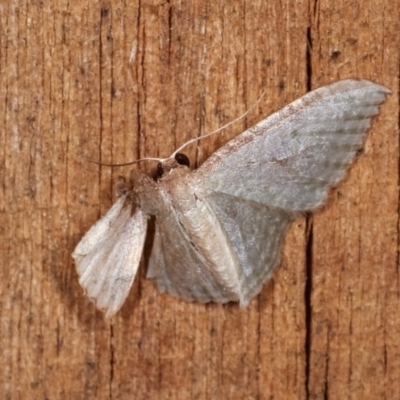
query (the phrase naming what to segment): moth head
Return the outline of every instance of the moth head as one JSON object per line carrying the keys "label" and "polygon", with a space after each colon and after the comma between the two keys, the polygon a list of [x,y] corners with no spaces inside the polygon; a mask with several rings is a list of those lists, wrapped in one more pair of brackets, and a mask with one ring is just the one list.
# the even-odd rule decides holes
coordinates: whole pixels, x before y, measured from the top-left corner
{"label": "moth head", "polygon": [[172,157],[168,158],[159,162],[157,166],[157,179],[161,178],[164,174],[168,173],[177,168],[189,168],[190,166],[190,161],[188,157],[184,154],[182,153],[177,153]]}

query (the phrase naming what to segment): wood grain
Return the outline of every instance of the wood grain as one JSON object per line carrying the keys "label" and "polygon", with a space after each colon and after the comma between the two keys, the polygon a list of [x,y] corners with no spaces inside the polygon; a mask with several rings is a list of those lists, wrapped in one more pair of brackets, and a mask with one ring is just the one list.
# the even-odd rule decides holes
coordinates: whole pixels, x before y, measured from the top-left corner
{"label": "wood grain", "polygon": [[[0,43],[0,183],[0,361],[0,395],[5,399],[370,399],[397,398],[400,391],[400,290],[398,257],[399,107],[399,0],[334,2],[326,0],[315,2],[243,1],[158,1],[24,2],[8,1],[2,3]],[[346,77],[366,78],[387,86],[393,91],[368,137],[364,150],[344,182],[332,192],[327,205],[314,216],[297,220],[286,239],[282,264],[258,297],[248,307],[189,304],[159,293],[145,275],[151,239],[150,231],[143,264],[126,304],[118,315],[107,323],[82,293],[70,254],[86,230],[108,209],[115,197],[114,186],[119,175],[129,174],[129,168],[98,167],[85,159],[117,164],[147,156],[166,156],[188,139],[213,130],[241,115],[267,90],[264,100],[242,121],[186,150],[193,163],[199,163],[232,137],[312,88]],[[150,172],[156,167],[149,162],[140,167]]]}

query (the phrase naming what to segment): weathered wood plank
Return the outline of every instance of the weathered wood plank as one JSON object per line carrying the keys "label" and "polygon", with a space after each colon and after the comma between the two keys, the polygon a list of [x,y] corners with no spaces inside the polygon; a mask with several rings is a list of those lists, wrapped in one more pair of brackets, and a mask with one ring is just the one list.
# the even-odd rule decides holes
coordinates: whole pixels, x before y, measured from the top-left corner
{"label": "weathered wood plank", "polygon": [[[400,340],[398,256],[398,148],[399,2],[308,2],[248,1],[168,2],[58,2],[49,3],[4,2],[1,9],[0,62],[1,121],[0,138],[0,344],[1,352],[0,393],[4,399],[32,398],[67,399],[218,399],[395,398],[400,391]],[[366,141],[365,149],[343,183],[333,191],[326,206],[313,217],[298,219],[290,231],[283,252],[282,263],[271,281],[248,307],[188,304],[159,292],[144,276],[151,238],[139,273],[125,306],[109,323],[82,294],[70,254],[86,230],[107,210],[115,198],[114,185],[119,175],[129,174],[130,167],[113,169],[88,163],[85,159],[119,163],[147,156],[165,157],[186,140],[215,129],[243,114],[267,89],[265,98],[246,118],[218,134],[186,149],[192,162],[200,163],[227,140],[309,90],[347,76],[372,79],[394,90]],[[140,166],[150,172],[155,166],[151,163]]]}

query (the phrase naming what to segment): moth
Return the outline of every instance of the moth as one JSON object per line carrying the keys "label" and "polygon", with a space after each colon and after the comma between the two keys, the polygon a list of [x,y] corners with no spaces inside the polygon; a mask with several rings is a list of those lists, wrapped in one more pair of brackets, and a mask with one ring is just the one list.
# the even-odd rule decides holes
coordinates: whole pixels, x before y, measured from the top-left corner
{"label": "moth", "polygon": [[155,236],[148,267],[147,277],[154,280],[160,290],[187,301],[227,303],[234,300],[244,307],[258,294],[280,261],[281,244],[291,224],[299,214],[314,210],[323,204],[330,189],[340,181],[362,146],[366,133],[390,90],[384,87],[366,80],[347,79],[322,87],[307,94],[240,134],[214,153],[198,169],[190,170],[187,156],[176,152],[169,157],[160,161],[157,169],[160,177],[157,181],[136,169],[131,172],[130,180],[121,186],[119,198],[109,211],[84,236],[73,253],[81,286],[108,318],[118,312],[128,295],[140,262],[149,216],[155,216]]}

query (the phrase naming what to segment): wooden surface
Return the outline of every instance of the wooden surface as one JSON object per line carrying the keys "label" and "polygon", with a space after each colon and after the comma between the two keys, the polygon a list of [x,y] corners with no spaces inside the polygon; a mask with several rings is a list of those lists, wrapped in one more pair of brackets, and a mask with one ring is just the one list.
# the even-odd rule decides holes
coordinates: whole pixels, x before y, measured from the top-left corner
{"label": "wooden surface", "polygon": [[[22,2],[5,0],[0,7],[0,119],[0,294],[0,398],[4,399],[398,399],[400,390],[400,285],[398,257],[399,161],[399,0],[291,2],[270,1],[84,1]],[[119,314],[107,323],[82,293],[70,254],[86,230],[108,209],[115,197],[114,185],[119,175],[129,173],[129,168],[113,169],[88,163],[85,158],[116,164],[146,156],[165,157],[188,139],[213,130],[243,114],[266,89],[267,94],[249,116],[218,135],[191,147],[186,153],[199,164],[227,140],[312,88],[346,77],[368,78],[389,87],[393,91],[368,137],[364,151],[344,181],[330,196],[327,205],[312,217],[297,220],[286,239],[281,267],[249,307],[189,304],[159,293],[144,276],[150,243],[127,302]],[[150,172],[154,164],[142,166]]]}

